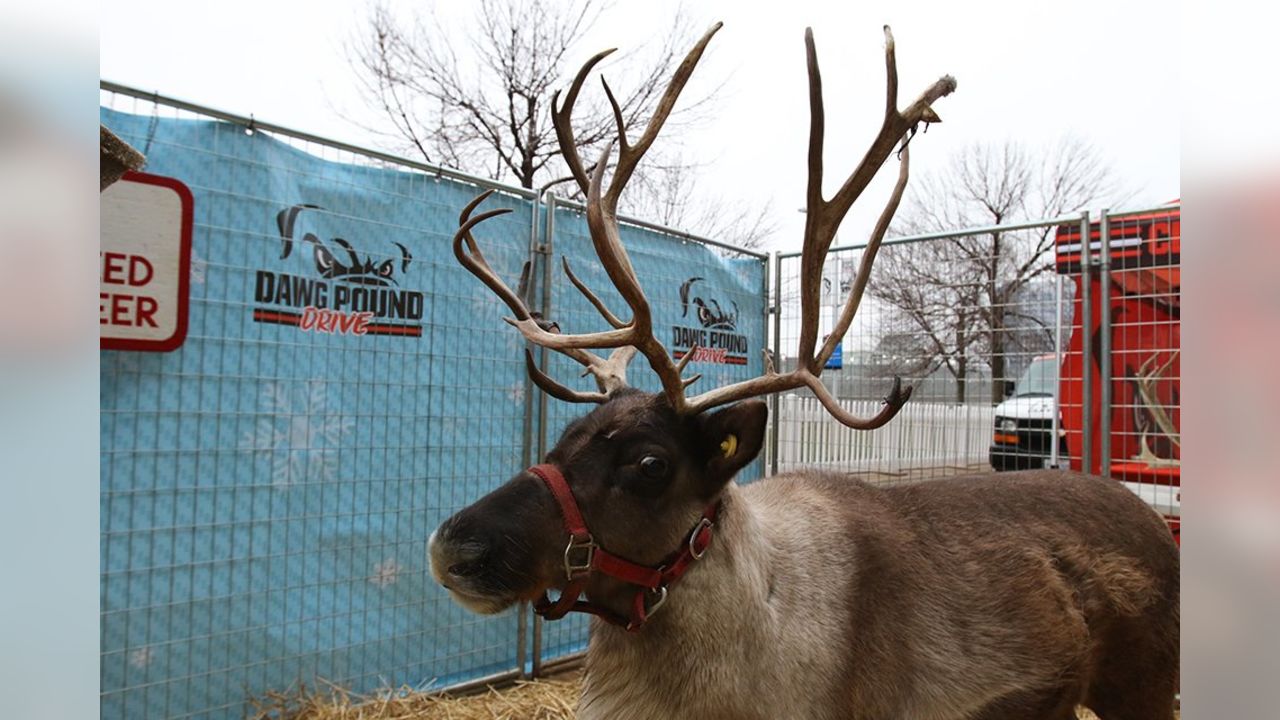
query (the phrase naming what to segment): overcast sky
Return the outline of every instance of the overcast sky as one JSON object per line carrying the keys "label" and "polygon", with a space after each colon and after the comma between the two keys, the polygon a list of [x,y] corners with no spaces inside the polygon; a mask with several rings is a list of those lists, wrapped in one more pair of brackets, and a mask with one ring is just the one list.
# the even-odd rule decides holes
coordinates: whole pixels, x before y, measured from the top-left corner
{"label": "overcast sky", "polygon": [[[935,105],[944,122],[913,143],[913,176],[943,165],[954,151],[970,143],[1019,139],[1034,150],[1070,133],[1094,144],[1135,194],[1132,205],[1157,204],[1180,196],[1178,19],[1166,2],[1078,2],[1052,5],[1026,2],[820,2],[805,0],[765,3],[711,0],[685,5],[698,27],[724,20],[694,80],[726,82],[710,119],[684,139],[685,146],[706,166],[701,177],[723,197],[751,203],[771,202],[780,229],[771,249],[798,250],[804,189],[807,116],[803,29],[814,26],[826,93],[828,193],[858,161],[880,123],[884,82],[882,24],[891,24],[896,38],[902,106],[944,73],[957,77],[958,91]],[[100,40],[102,78],[359,144],[375,145],[381,142],[351,120],[377,121],[375,110],[361,106],[345,48],[365,16],[365,3],[225,0],[215,3],[177,3],[170,0],[114,0],[103,8]],[[665,29],[676,4],[673,0],[618,1],[604,15],[572,64],[605,47],[634,48]],[[852,211],[840,234],[841,245],[860,240],[873,222],[892,180],[889,168]],[[444,21],[471,13],[472,2],[436,3]],[[403,14],[432,3],[394,1],[388,4]]]}

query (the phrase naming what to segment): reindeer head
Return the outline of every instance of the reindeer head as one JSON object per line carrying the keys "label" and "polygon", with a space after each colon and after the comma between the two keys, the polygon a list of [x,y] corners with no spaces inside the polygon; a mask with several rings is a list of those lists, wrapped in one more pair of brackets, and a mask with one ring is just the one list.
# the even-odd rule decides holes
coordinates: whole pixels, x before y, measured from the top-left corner
{"label": "reindeer head", "polygon": [[[802,255],[801,330],[797,365],[787,373],[776,372],[767,353],[765,375],[687,398],[684,390],[700,376],[682,377],[696,347],[676,363],[653,333],[651,310],[618,233],[617,202],[622,189],[657,135],[710,39],[720,27],[716,24],[701,38],[679,67],[642,136],[633,145],[626,136],[620,110],[606,82],[604,88],[617,120],[619,155],[607,190],[602,186],[613,145],[608,143],[589,177],[579,156],[569,117],[589,70],[612,50],[593,56],[577,74],[560,109],[558,93],[553,100],[553,118],[565,162],[587,199],[587,219],[594,248],[609,277],[631,311],[631,320],[620,320],[563,262],[566,275],[613,329],[568,336],[535,315],[490,268],[471,232],[479,223],[510,210],[497,209],[471,215],[491,193],[479,195],[461,213],[453,248],[458,261],[491,289],[515,315],[507,320],[533,344],[568,355],[583,365],[599,387],[595,392],[571,390],[543,373],[526,349],[526,364],[532,380],[547,393],[564,401],[597,403],[601,406],[571,424],[542,464],[519,472],[509,482],[444,522],[429,541],[433,574],[462,605],[481,613],[497,612],[522,599],[536,600],[535,610],[552,620],[573,609],[585,610],[636,630],[667,598],[668,587],[707,551],[725,484],[760,452],[768,413],[759,395],[807,386],[837,420],[856,429],[874,429],[889,421],[911,395],[896,378],[881,411],[869,420],[853,416],[830,395],[818,375],[849,327],[860,302],[877,250],[905,188],[909,158],[905,144],[919,123],[939,121],[930,104],[955,89],[954,79],[942,77],[903,112],[898,110],[893,37],[885,27],[888,98],[883,127],[864,158],[831,200],[822,198],[823,111],[820,79],[811,30],[806,32],[811,116],[807,212]],[[872,234],[839,321],[821,348],[817,348],[821,268],[840,221],[900,140],[900,176]],[[634,355],[642,353],[661,381],[662,392],[652,395],[627,387],[625,371]],[[544,595],[552,587],[563,590],[558,602]],[[590,350],[613,348],[606,358]],[[590,601],[574,603],[584,591]]]}
{"label": "reindeer head", "polygon": [[[766,405],[757,399],[699,416],[678,416],[661,396],[623,388],[590,413],[571,423],[544,461],[562,473],[597,547],[641,566],[658,566],[682,541],[730,479],[757,455],[764,441]],[[564,586],[568,580],[565,562],[585,564],[587,549],[569,551],[560,507],[542,478],[525,469],[501,487],[446,521],[432,538],[431,558],[434,575],[461,604],[477,612],[498,612],[519,599],[537,600],[547,588]],[[584,589],[594,602],[623,611],[635,589],[606,575],[595,575]]]}

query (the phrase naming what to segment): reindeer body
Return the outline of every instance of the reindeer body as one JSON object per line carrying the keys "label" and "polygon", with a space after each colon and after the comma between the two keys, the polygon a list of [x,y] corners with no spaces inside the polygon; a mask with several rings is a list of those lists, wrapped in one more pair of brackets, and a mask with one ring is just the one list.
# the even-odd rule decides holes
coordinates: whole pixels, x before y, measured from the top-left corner
{"label": "reindeer body", "polygon": [[769,478],[744,487],[729,485],[713,548],[642,633],[628,633],[600,622],[593,623],[579,720],[645,718],[828,718],[950,720],[973,718],[1072,718],[1076,703],[1090,704],[1104,719],[1171,718],[1178,653],[1178,555],[1162,519],[1118,483],[1073,473],[1034,471],[879,488],[830,474],[807,472]]}

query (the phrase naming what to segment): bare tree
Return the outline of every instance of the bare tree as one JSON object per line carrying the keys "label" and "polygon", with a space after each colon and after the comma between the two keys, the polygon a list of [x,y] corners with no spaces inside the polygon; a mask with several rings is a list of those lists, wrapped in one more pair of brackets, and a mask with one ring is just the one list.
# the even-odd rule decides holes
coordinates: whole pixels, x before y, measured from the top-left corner
{"label": "bare tree", "polygon": [[771,202],[755,205],[729,201],[717,196],[709,196],[697,183],[697,173],[699,166],[676,155],[674,162],[660,166],[646,177],[639,178],[635,188],[641,190],[641,199],[632,209],[637,215],[662,225],[728,243],[745,249],[760,249],[777,230]]}
{"label": "bare tree", "polygon": [[[1020,231],[996,231],[886,249],[869,291],[886,304],[917,338],[916,372],[927,374],[943,367],[956,381],[956,401],[966,401],[966,382],[978,364],[985,365],[992,380],[991,400],[998,403],[1003,397],[1002,380],[1010,376],[1010,357],[1052,349],[1053,329],[1036,306],[1053,267],[1054,226]],[[1093,147],[1079,139],[1066,138],[1041,155],[1017,143],[977,144],[960,151],[944,171],[923,177],[910,194],[895,226],[896,235],[958,230],[1056,217],[1104,202],[1121,203],[1130,196],[1121,190],[1112,171]]]}
{"label": "bare tree", "polygon": [[[571,81],[573,69],[582,59],[577,47],[606,7],[597,0],[558,2],[551,0],[479,0],[472,26],[458,29],[433,17],[396,18],[385,6],[373,6],[367,23],[351,46],[352,61],[366,97],[390,123],[389,135],[428,161],[533,189],[567,175],[551,118],[558,100],[571,104],[573,100],[556,96]],[[617,122],[627,129],[640,127],[652,116],[666,83],[694,35],[683,16],[678,15],[645,62],[625,62],[626,67],[642,67],[640,73],[621,73],[606,89],[608,104],[600,93],[585,93],[577,107],[578,148],[583,156],[596,157],[603,142],[615,135]],[[710,96],[690,97],[672,116],[667,128],[695,121]],[[615,97],[610,87],[626,90]],[[664,168],[660,158],[653,167]]]}
{"label": "bare tree", "polygon": [[960,255],[951,243],[923,243],[909,246],[891,246],[882,250],[877,273],[870,281],[868,292],[894,309],[887,325],[903,330],[886,332],[878,349],[889,360],[888,373],[923,379],[940,369],[945,370],[954,381],[956,402],[964,403],[967,398],[967,383],[972,373],[971,363],[980,353],[981,333],[975,331],[979,325],[980,283],[968,280],[956,272]]}

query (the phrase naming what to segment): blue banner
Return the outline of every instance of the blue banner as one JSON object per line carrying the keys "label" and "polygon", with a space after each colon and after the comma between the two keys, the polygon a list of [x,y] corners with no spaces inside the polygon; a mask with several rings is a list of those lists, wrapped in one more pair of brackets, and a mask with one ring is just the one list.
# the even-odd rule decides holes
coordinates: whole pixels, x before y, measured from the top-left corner
{"label": "blue banner", "polygon": [[[425,539],[442,520],[506,480],[522,467],[527,441],[523,340],[501,320],[507,309],[455,261],[450,244],[459,211],[479,190],[475,186],[314,146],[302,148],[227,123],[123,114],[103,108],[101,122],[148,156],[147,172],[182,180],[195,197],[189,326],[184,345],[170,353],[104,351],[101,356],[101,673],[103,718],[241,717],[249,698],[326,681],[363,693],[387,686],[440,687],[516,666],[516,613],[480,618],[455,605],[429,577]],[[705,376],[694,391],[760,374],[764,331],[763,264],[758,260],[725,260],[704,246],[635,227],[623,227],[624,240],[655,309],[655,330],[676,356],[698,345],[692,368]],[[477,230],[486,259],[513,288],[528,257],[533,206],[521,197],[498,193],[483,206],[515,209]],[[627,314],[594,255],[580,214],[560,209],[550,246],[621,315]],[[568,333],[605,329],[599,314],[556,272],[550,313]],[[574,622],[549,627],[545,645],[553,654],[583,645],[586,625]],[[547,431],[552,443],[564,422],[585,410],[552,401]],[[557,356],[551,373],[567,385],[588,388],[578,366]],[[657,382],[642,361],[632,366],[633,384],[656,391]]]}

